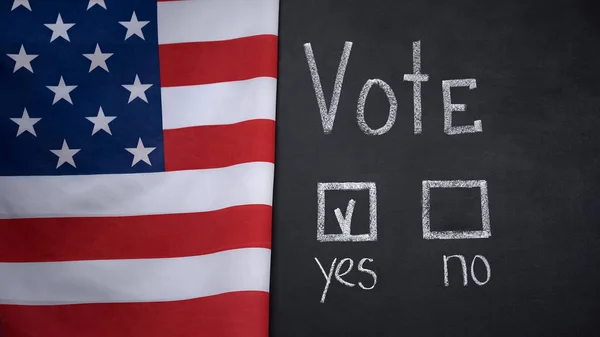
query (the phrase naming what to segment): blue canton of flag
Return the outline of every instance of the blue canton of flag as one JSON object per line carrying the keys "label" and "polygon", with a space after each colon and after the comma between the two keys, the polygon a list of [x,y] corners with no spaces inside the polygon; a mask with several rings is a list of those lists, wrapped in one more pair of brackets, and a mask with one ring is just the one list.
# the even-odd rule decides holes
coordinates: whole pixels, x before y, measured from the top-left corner
{"label": "blue canton of flag", "polygon": [[139,0],[113,1],[108,11],[103,0],[91,1],[58,0],[46,1],[2,1],[0,9],[0,131],[1,138],[0,157],[4,161],[0,167],[0,175],[63,175],[125,173],[164,171],[163,138],[161,107],[157,28],[157,0]]}

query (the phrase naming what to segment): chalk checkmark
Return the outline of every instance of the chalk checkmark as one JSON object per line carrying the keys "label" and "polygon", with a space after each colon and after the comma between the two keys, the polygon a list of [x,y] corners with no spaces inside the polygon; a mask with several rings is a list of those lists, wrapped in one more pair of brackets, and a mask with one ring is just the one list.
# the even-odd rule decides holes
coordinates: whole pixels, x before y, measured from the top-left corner
{"label": "chalk checkmark", "polygon": [[350,235],[351,228],[351,224],[352,216],[355,204],[355,200],[351,199],[348,203],[345,215],[346,216],[342,215],[341,211],[338,207],[334,211],[338,222],[343,234],[348,235]]}

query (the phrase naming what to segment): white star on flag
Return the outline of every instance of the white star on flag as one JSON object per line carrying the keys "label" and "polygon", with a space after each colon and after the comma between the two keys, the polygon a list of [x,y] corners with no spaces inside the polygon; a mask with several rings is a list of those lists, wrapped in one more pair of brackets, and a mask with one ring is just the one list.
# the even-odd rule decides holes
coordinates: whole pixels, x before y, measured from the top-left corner
{"label": "white star on flag", "polygon": [[18,7],[22,6],[26,8],[30,11],[32,10],[30,5],[29,0],[14,0],[11,10],[12,11]]}
{"label": "white star on flag", "polygon": [[107,9],[105,2],[105,0],[89,0],[88,7],[87,5],[87,10],[88,10],[92,7],[96,5],[100,5],[98,6],[105,8],[103,9]]}
{"label": "white star on flag", "polygon": [[24,110],[21,118],[10,118],[14,123],[18,124],[18,129],[16,137],[17,137],[26,131],[33,135],[33,136],[37,137],[34,127],[35,124],[41,120],[41,118],[30,118],[26,109],[26,107]]}
{"label": "white star on flag", "polygon": [[13,73],[15,73],[18,69],[23,68],[27,69],[28,70],[32,73],[34,72],[31,65],[31,61],[38,57],[40,55],[27,54],[25,50],[23,45],[21,45],[20,49],[18,54],[6,54],[16,62],[14,68]]}
{"label": "white star on flag", "polygon": [[50,150],[51,152],[57,156],[58,156],[58,160],[56,168],[58,169],[62,164],[67,163],[73,166],[74,167],[76,167],[73,157],[76,154],[81,150],[79,149],[70,149],[67,144],[66,140],[63,140],[62,148],[58,150]]}
{"label": "white star on flag", "polygon": [[62,76],[61,75],[59,82],[57,86],[47,86],[47,88],[54,92],[55,95],[53,101],[53,105],[62,99],[63,99],[72,104],[74,104],[73,103],[70,96],[70,92],[76,88],[77,88],[77,85],[66,85]]}
{"label": "white star on flag", "polygon": [[109,72],[108,65],[107,67],[106,60],[109,58],[114,54],[112,53],[102,53],[101,49],[100,48],[98,43],[93,54],[82,54],[91,61],[89,72],[90,72],[95,69],[95,68],[100,67],[106,71]]}
{"label": "white star on flag", "polygon": [[134,157],[132,163],[132,167],[140,161],[145,161],[148,165],[152,166],[150,160],[148,156],[151,152],[155,150],[155,147],[144,147],[144,145],[140,137],[138,140],[137,147],[135,148],[126,148],[124,149],[134,155]]}
{"label": "white star on flag", "polygon": [[86,117],[86,120],[87,119],[94,124],[92,135],[93,135],[98,132],[98,131],[103,130],[109,134],[110,135],[112,135],[110,128],[109,123],[116,119],[116,116],[105,116],[102,107],[100,107],[98,113],[99,114],[95,117]]}
{"label": "white star on flag", "polygon": [[45,26],[52,30],[52,34],[50,42],[51,42],[60,37],[70,42],[70,39],[67,31],[75,25],[74,23],[64,23],[60,14],[59,12],[56,23],[52,24],[45,24]]}
{"label": "white star on flag", "polygon": [[132,102],[134,99],[139,98],[148,103],[148,101],[145,92],[147,90],[153,85],[151,84],[142,84],[139,79],[139,76],[136,74],[134,81],[134,83],[130,85],[122,85],[124,88],[130,91],[130,95],[129,98],[128,103]]}
{"label": "white star on flag", "polygon": [[142,39],[145,40],[145,38],[141,29],[149,23],[149,21],[138,21],[135,11],[133,13],[130,21],[119,21],[120,24],[127,28],[125,39],[126,40],[130,37],[134,35],[136,35]]}

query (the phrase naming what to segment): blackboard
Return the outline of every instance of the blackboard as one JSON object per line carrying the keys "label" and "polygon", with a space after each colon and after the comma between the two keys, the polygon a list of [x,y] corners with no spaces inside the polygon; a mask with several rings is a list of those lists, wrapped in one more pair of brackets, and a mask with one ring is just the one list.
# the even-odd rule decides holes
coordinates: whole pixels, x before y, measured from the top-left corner
{"label": "blackboard", "polygon": [[[270,331],[272,337],[397,336],[600,336],[600,87],[600,13],[597,1],[560,0],[446,1],[420,0],[341,1],[329,0],[280,0],[279,60]],[[335,118],[329,133],[321,117],[307,55],[313,54],[328,109],[330,105],[336,77],[345,45],[349,52]],[[428,76],[421,84],[421,116],[419,124],[415,115],[415,74]],[[370,83],[361,124],[359,97],[366,83]],[[331,273],[331,283],[323,298],[327,274]],[[376,198],[375,214],[369,206],[373,194]],[[450,93],[445,106],[443,82]],[[335,278],[336,268],[345,259],[337,272],[346,285]],[[320,216],[319,195],[325,200]],[[396,104],[395,119],[388,116]],[[371,229],[374,214],[376,234]],[[383,87],[393,94],[389,100]]]}

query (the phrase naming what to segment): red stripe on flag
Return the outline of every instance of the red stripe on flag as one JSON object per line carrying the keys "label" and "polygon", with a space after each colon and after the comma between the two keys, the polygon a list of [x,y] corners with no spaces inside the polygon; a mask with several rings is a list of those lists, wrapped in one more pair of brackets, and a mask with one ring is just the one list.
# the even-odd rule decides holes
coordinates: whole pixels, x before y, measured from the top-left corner
{"label": "red stripe on flag", "polygon": [[220,41],[183,43],[159,45],[161,87],[166,87],[207,84],[221,82],[245,80],[258,77],[277,77],[277,35],[258,35],[249,37]]}
{"label": "red stripe on flag", "polygon": [[218,168],[248,162],[269,162],[274,163],[275,121],[264,119],[257,119],[233,124],[191,127],[178,129],[164,130],[164,142],[165,170],[170,171],[192,169]]}
{"label": "red stripe on flag", "polygon": [[105,303],[41,306],[0,305],[0,320],[2,324],[2,337],[31,337],[35,336],[54,337],[76,336],[95,337],[129,337],[133,336],[156,337],[176,336],[181,337],[196,337],[200,336],[221,337],[263,337],[268,335],[268,318],[269,294],[264,292],[233,292],[190,300],[166,302],[118,303]]}
{"label": "red stripe on flag", "polygon": [[162,258],[202,255],[230,249],[255,247],[262,248],[271,248],[271,205],[244,205],[210,212],[126,217],[78,218],[18,219],[0,219],[0,262],[38,262],[107,259]]}

